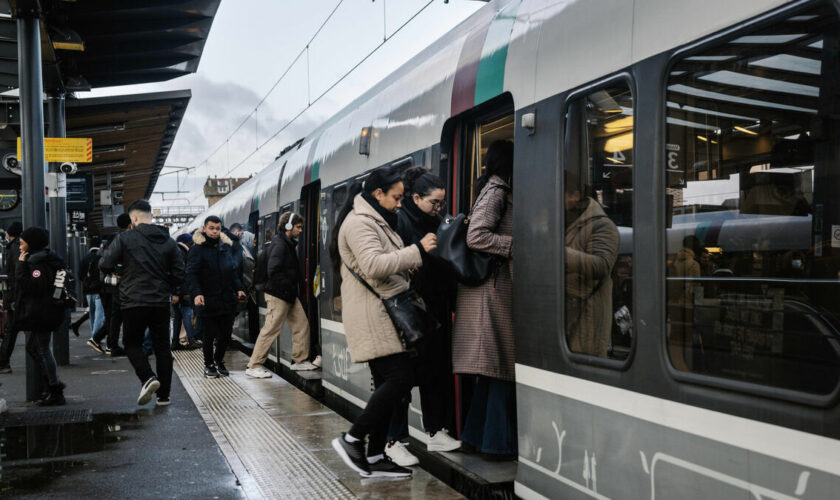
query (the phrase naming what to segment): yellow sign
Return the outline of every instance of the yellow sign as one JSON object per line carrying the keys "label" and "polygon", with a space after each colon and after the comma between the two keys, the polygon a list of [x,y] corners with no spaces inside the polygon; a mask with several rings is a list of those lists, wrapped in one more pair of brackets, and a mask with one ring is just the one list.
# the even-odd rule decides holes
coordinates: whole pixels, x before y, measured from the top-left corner
{"label": "yellow sign", "polygon": [[[69,162],[88,163],[92,162],[92,138],[50,138],[48,137],[44,139],[45,143],[45,161],[50,162]],[[20,136],[17,139],[17,159],[22,162],[22,150]]]}

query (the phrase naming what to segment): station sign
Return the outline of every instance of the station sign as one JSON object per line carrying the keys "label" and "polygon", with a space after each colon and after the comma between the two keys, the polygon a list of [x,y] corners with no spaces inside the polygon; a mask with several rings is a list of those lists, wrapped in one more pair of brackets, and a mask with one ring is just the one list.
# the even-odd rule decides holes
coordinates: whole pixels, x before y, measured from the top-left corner
{"label": "station sign", "polygon": [[69,211],[79,210],[85,212],[91,212],[94,208],[94,181],[92,173],[79,173],[66,176],[66,206]]}
{"label": "station sign", "polygon": [[[50,162],[67,162],[88,163],[92,162],[92,138],[54,138],[44,137],[45,155],[45,161]],[[18,161],[22,161],[22,151],[21,138],[17,137],[17,157]]]}

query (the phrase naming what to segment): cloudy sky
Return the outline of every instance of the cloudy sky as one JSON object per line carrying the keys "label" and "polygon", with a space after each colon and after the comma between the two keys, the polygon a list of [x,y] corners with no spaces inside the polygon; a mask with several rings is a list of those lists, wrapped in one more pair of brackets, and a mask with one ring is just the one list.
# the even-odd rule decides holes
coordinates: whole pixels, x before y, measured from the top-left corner
{"label": "cloudy sky", "polygon": [[[192,90],[192,98],[166,165],[197,167],[187,176],[168,175],[160,178],[156,191],[186,190],[188,194],[167,194],[165,198],[179,204],[206,205],[200,189],[208,175],[223,176],[233,169],[231,176],[244,177],[263,168],[285,147],[303,136],[485,4],[481,1],[463,0],[374,0],[222,0],[196,74],[164,83],[108,88],[80,94],[79,98],[185,89]],[[390,39],[370,58],[333,89],[325,94],[328,88],[379,45],[386,36]],[[306,53],[290,66],[335,7],[339,6],[309,48],[308,63]],[[322,98],[290,125],[290,120],[323,94]],[[396,31],[422,8],[417,16],[401,30]],[[269,92],[287,68],[288,74]],[[151,201],[160,202],[162,197],[156,194]],[[285,126],[284,131],[269,139]]]}

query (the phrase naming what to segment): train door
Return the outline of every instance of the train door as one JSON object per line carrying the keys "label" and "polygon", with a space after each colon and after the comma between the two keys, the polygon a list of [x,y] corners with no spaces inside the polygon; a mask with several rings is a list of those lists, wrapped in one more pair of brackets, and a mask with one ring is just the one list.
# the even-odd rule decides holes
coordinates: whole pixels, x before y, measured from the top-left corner
{"label": "train door", "polygon": [[306,290],[302,302],[310,322],[310,353],[314,355],[321,352],[319,327],[320,319],[317,297],[321,291],[319,257],[321,188],[320,179],[303,187],[301,191],[300,202],[300,213],[304,218],[304,231],[300,237],[298,245],[299,258],[303,268]]}
{"label": "train door", "polygon": [[[449,123],[445,128],[441,143],[441,156],[440,175],[447,184],[447,196],[452,215],[469,212],[478,194],[477,183],[486,170],[485,156],[490,145],[497,140],[514,141],[514,111],[512,99],[509,94],[505,94]],[[462,376],[456,375],[454,383],[454,416],[456,433],[460,436],[465,422],[475,385],[475,377]]]}

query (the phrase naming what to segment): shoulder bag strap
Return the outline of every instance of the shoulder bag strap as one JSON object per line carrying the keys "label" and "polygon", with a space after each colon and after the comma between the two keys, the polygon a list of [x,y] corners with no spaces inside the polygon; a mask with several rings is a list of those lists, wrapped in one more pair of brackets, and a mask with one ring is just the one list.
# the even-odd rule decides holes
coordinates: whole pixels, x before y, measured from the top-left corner
{"label": "shoulder bag strap", "polygon": [[372,293],[381,300],[382,298],[376,291],[349,266],[345,263],[344,265],[353,276]]}

